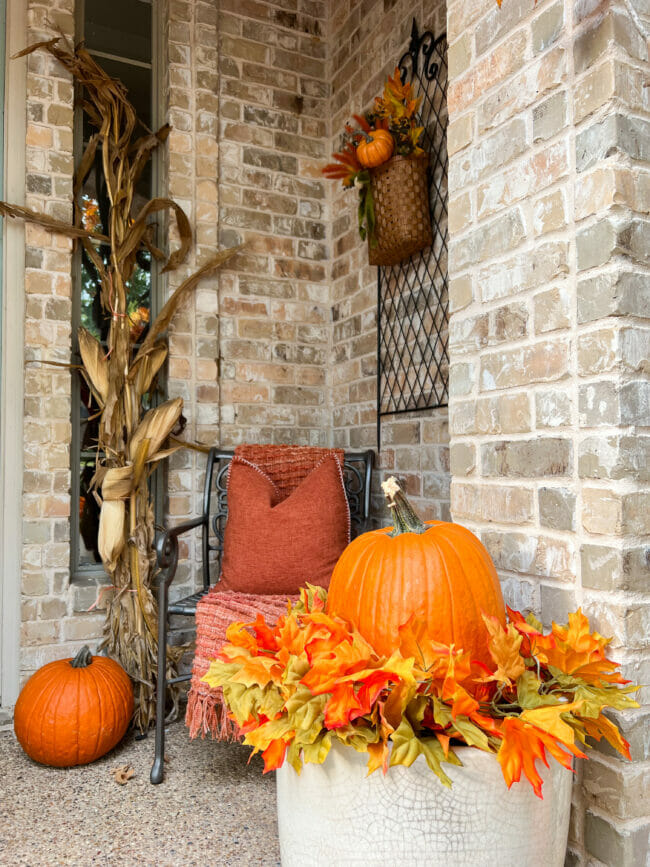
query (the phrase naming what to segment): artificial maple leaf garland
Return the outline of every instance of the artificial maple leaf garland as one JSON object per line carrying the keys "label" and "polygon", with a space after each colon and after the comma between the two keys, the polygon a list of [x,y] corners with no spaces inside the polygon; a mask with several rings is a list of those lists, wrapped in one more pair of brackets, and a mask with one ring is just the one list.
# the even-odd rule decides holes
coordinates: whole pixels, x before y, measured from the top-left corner
{"label": "artificial maple leaf garland", "polygon": [[225,644],[203,679],[212,687],[222,686],[226,705],[245,738],[243,742],[262,754],[266,772],[279,768],[286,759],[299,773],[303,762],[323,763],[334,738],[368,755],[368,772],[398,764],[411,765],[420,754],[445,785],[452,785],[441,764],[461,764],[452,746],[465,744],[496,754],[508,787],[521,778],[522,770],[540,798],[543,783],[536,767],[537,758],[547,764],[546,752],[570,769],[573,756],[584,757],[587,738],[604,739],[629,759],[629,746],[602,709],[639,707],[629,694],[637,689],[622,678],[616,664],[604,656],[608,640],[589,630],[588,620],[580,610],[570,615],[567,627],[554,624],[547,634],[536,619],[508,609],[510,621],[504,629],[494,618],[486,618],[494,670],[452,646],[443,645],[427,635],[422,624],[412,619],[400,629],[400,645],[390,657],[379,656],[365,639],[340,618],[326,614],[326,590],[308,585],[272,627],[259,615],[254,623],[232,623]]}

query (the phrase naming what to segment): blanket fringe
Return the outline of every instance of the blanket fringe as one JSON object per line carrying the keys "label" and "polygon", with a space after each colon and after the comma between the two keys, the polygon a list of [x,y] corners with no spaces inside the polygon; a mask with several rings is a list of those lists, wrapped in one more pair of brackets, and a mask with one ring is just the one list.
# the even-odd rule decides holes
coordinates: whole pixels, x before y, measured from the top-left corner
{"label": "blanket fringe", "polygon": [[230,742],[241,741],[243,735],[235,721],[230,718],[224,705],[222,688],[218,687],[207,692],[201,692],[196,689],[192,689],[189,694],[185,718],[185,724],[189,730],[190,738],[195,738],[200,734],[201,738],[205,738],[208,734],[215,740]]}
{"label": "blanket fringe", "polygon": [[[222,687],[212,688],[202,680],[209,669],[211,660],[216,659],[225,640],[228,627],[233,621],[253,622],[258,614],[262,614],[269,625],[275,623],[278,617],[287,611],[287,596],[281,595],[259,596],[228,591],[220,592],[214,586],[198,603],[196,617],[197,632],[195,657],[193,662],[191,686],[189,691],[185,722],[191,737],[210,735],[214,740],[241,741],[243,736],[238,726],[229,716],[224,703]],[[298,597],[291,596],[290,600],[294,601]]]}

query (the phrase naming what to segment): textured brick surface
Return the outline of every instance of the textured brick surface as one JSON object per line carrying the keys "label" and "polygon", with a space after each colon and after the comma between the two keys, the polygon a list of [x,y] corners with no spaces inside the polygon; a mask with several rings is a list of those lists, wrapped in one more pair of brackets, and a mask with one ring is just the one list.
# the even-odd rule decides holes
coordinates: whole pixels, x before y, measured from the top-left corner
{"label": "textured brick surface", "polygon": [[[452,516],[478,532],[495,560],[508,599],[541,608],[543,622],[566,619],[566,609],[582,604],[601,633],[612,636],[615,654],[636,677],[644,672],[648,623],[648,475],[649,371],[647,269],[648,102],[638,84],[647,70],[648,4],[578,2],[504,3],[500,11],[487,4],[476,4],[471,14],[460,0],[449,3],[450,55],[457,59],[448,102],[455,146],[450,151],[450,255],[452,288],[450,406]],[[568,864],[642,864],[647,850],[647,796],[641,788],[648,769],[626,763],[610,767],[613,753],[605,751],[608,760],[585,767],[583,788],[576,787]],[[508,320],[497,323],[500,310],[508,310]]]}
{"label": "textured brick surface", "polygon": [[[32,671],[35,654],[44,662],[62,653],[54,646],[64,639],[64,624],[74,618],[68,587],[70,517],[70,452],[71,374],[66,370],[36,363],[42,359],[69,363],[71,348],[71,242],[32,224],[27,224],[25,258],[25,331],[23,543],[21,623],[21,667],[27,672]],[[71,79],[53,59],[42,53],[27,57],[26,206],[66,221],[72,219],[72,118],[73,92]],[[71,37],[74,32],[74,0],[56,0],[47,6],[31,0],[27,6],[27,29],[25,44],[49,37],[52,24]]]}

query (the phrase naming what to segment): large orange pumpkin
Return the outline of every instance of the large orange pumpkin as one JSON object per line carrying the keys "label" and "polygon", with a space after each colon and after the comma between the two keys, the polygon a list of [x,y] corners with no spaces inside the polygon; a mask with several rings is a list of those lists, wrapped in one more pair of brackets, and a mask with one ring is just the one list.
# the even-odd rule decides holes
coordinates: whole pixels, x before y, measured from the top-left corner
{"label": "large orange pumpkin", "polygon": [[370,168],[379,166],[388,160],[392,155],[394,148],[394,140],[391,134],[387,130],[379,129],[366,134],[366,138],[358,144],[356,153],[358,161],[363,167]]}
{"label": "large orange pumpkin", "polygon": [[18,740],[29,757],[38,762],[55,767],[65,767],[89,763],[102,756],[116,745],[124,735],[132,717],[134,703],[132,686],[129,676],[119,664],[108,658],[91,656],[88,647],[84,647],[75,658],[56,661],[43,666],[27,682],[19,695],[14,714],[14,729]]}
{"label": "large orange pumpkin", "polygon": [[395,526],[368,532],[355,539],[344,551],[334,569],[328,593],[328,612],[347,619],[381,654],[390,655],[398,645],[398,629],[413,616],[426,623],[433,639],[471,653],[472,658],[487,663],[491,662],[487,645],[488,634],[482,619],[482,612],[495,616],[505,625],[505,609],[497,574],[488,552],[472,532],[457,524],[437,521],[423,522],[416,514],[395,480],[391,478],[382,486],[388,497]]}

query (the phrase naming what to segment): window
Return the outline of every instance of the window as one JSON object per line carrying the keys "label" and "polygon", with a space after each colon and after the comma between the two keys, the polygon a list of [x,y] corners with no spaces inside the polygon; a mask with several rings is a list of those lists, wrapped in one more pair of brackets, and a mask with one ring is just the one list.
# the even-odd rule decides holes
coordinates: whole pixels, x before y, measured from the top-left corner
{"label": "window", "polygon": [[[156,0],[84,0],[79,4],[77,25],[78,37],[106,72],[124,84],[140,119],[151,129],[157,126],[156,83]],[[99,418],[85,382],[80,378],[75,381],[73,397],[72,478],[72,502],[79,505],[72,517],[71,576],[103,571],[97,548],[99,507],[88,487],[94,472]],[[110,315],[101,310],[98,275],[90,259],[81,249],[77,259],[73,316],[74,335],[80,323],[102,342],[106,340]],[[151,315],[156,313],[155,276],[150,254],[142,251],[129,286],[129,306],[132,337],[136,340],[144,338]],[[84,180],[79,200],[82,221],[86,227],[106,232],[108,205],[102,171],[101,152]],[[155,187],[155,161],[151,161],[141,176],[136,192],[134,211],[152,197]],[[80,110],[75,124],[76,148],[79,157],[94,130]],[[109,247],[100,245],[96,248],[104,260],[108,261]]]}

